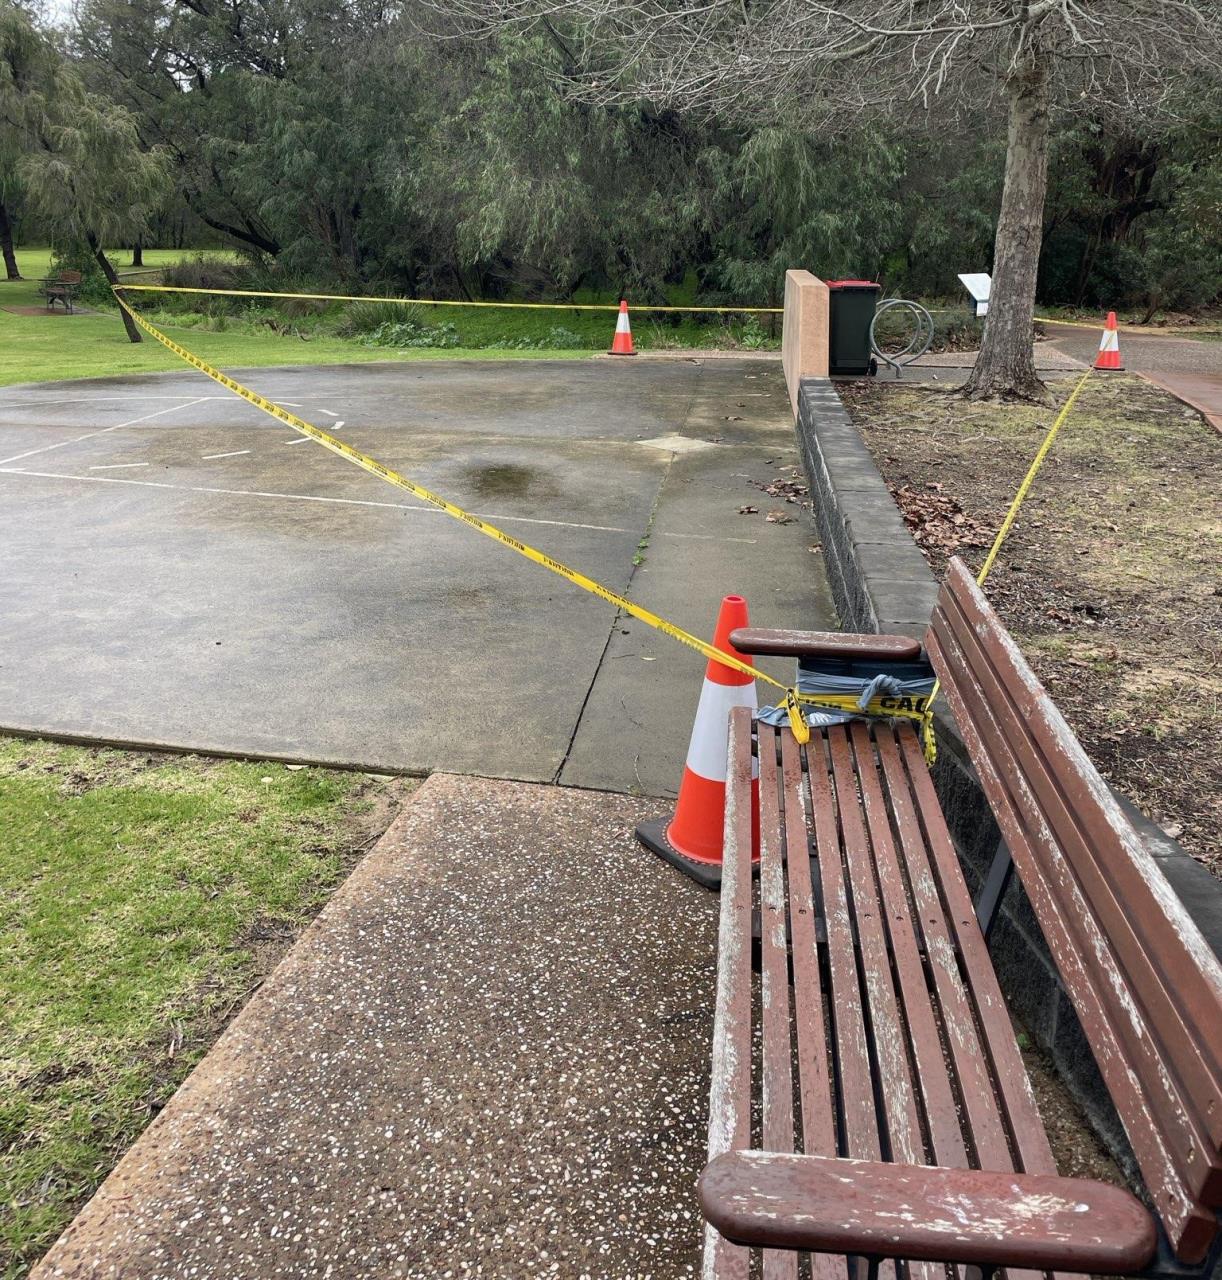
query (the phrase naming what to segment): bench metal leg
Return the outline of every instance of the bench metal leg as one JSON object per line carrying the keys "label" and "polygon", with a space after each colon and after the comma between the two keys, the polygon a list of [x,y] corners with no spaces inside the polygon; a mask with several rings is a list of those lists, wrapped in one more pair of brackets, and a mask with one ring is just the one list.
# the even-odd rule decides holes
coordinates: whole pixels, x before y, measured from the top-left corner
{"label": "bench metal leg", "polygon": [[999,841],[998,846],[976,899],[975,907],[978,923],[985,940],[989,940],[999,907],[1012,878],[1014,867],[1012,858],[1003,841]]}

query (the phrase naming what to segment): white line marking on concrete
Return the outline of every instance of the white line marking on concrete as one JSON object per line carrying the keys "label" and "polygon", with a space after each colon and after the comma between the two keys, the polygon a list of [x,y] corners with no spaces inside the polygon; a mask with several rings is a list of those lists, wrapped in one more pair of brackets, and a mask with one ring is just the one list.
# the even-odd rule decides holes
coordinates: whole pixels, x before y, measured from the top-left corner
{"label": "white line marking on concrete", "polygon": [[122,428],[189,407],[209,397],[200,397],[186,403],[175,405],[105,428],[83,434],[72,439],[37,448],[0,460],[0,467],[16,461],[83,441]]}
{"label": "white line marking on concrete", "polygon": [[47,405],[85,403],[97,403],[130,400],[172,399],[187,400],[228,400],[233,398],[228,395],[210,395],[194,397],[189,395],[136,391],[123,395],[83,397],[60,397],[51,399],[35,398],[26,403],[18,402],[20,407],[32,407],[39,408]]}
{"label": "white line marking on concrete", "polygon": [[[194,486],[111,477],[75,475],[70,473],[52,473],[15,468],[0,468],[0,474],[26,477],[122,484],[224,496],[241,496],[377,508],[440,516],[446,513],[430,506],[268,491],[256,491],[204,486]],[[486,520],[502,523],[515,523],[577,529],[585,531],[620,533],[640,536],[637,529],[487,513],[473,513]],[[695,540],[750,545],[756,545],[757,539],[671,532],[665,532],[654,536],[684,540]]]}
{"label": "white line marking on concrete", "polygon": [[336,421],[333,425],[333,430],[337,431],[343,428],[345,424],[345,420],[340,419]]}
{"label": "white line marking on concrete", "polygon": [[149,466],[149,462],[133,462],[135,463],[117,464],[104,464],[89,466],[91,471],[114,469],[124,469]]}
{"label": "white line marking on concrete", "polygon": [[311,437],[301,436],[282,442],[288,445],[295,445],[310,442]]}
{"label": "white line marking on concrete", "polygon": [[320,409],[317,411],[332,418],[338,418],[338,414],[328,410],[324,409]]}
{"label": "white line marking on concrete", "polygon": [[248,450],[242,450],[212,454],[213,455],[201,455],[201,460],[211,460],[220,459],[248,454],[252,451]]}

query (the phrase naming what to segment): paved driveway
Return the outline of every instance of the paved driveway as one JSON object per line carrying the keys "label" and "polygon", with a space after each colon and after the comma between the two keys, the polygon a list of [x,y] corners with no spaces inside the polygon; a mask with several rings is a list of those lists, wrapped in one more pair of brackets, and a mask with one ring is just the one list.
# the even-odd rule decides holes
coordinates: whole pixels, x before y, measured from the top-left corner
{"label": "paved driveway", "polygon": [[[0,496],[7,528],[0,550],[0,726],[144,744],[357,764],[376,770],[445,770],[664,793],[677,782],[703,671],[697,656],[311,443],[192,372],[9,388],[0,394]],[[799,511],[760,490],[798,463],[779,363],[747,360],[433,363],[245,371],[248,384],[525,540],[699,633],[709,634],[721,595],[744,592],[760,625],[831,626],[831,606],[808,522],[767,523],[768,510]]]}

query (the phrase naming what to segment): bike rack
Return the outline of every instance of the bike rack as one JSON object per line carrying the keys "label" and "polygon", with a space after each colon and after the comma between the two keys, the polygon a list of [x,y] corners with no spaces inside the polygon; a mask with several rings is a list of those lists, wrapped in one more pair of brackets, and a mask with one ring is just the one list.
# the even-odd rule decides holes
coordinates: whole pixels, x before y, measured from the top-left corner
{"label": "bike rack", "polygon": [[[925,354],[932,342],[934,334],[934,322],[928,310],[919,303],[903,299],[888,299],[878,305],[869,332],[871,349],[877,358],[894,368],[896,377],[900,378],[902,368]],[[913,333],[906,347],[901,351],[889,355],[881,350],[876,340],[875,328],[880,317],[896,308],[907,309],[912,315]]]}

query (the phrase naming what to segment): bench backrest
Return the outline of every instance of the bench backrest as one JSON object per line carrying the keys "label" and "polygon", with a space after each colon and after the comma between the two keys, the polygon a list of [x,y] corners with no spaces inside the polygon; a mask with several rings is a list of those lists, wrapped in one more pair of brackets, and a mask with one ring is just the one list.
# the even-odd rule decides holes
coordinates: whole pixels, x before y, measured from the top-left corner
{"label": "bench backrest", "polygon": [[960,560],[955,559],[939,596],[925,642],[980,780],[1143,1173],[1148,1192],[1178,1257],[1186,1263],[1201,1260],[1218,1230],[1218,1209],[1222,1207],[1222,966],[1170,887],[1110,791]]}
{"label": "bench backrest", "polygon": [[67,284],[78,284],[82,282],[82,272],[74,270],[62,270],[54,278],[54,283]]}

